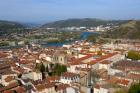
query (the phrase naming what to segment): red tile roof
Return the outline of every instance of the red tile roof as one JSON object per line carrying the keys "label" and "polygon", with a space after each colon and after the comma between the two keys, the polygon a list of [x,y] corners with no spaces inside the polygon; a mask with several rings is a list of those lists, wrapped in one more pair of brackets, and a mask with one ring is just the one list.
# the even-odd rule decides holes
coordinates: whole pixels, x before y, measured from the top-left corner
{"label": "red tile roof", "polygon": [[50,88],[55,87],[55,83],[48,83],[44,86],[46,86],[46,88]]}
{"label": "red tile roof", "polygon": [[74,73],[68,72],[66,72],[61,76],[70,78],[73,77],[77,76],[79,75]]}
{"label": "red tile roof", "polygon": [[62,91],[66,90],[67,86],[68,87],[70,86],[67,84],[59,84],[58,86],[57,84],[56,91],[59,91],[64,90]]}
{"label": "red tile roof", "polygon": [[41,91],[45,89],[45,87],[46,89],[45,84],[38,84],[40,85],[35,85],[35,88],[39,91]]}
{"label": "red tile roof", "polygon": [[112,53],[110,54],[109,54],[99,57],[101,58],[97,58],[97,59],[92,61],[87,64],[92,65],[93,65],[97,62],[100,62],[107,59],[108,58],[109,58],[119,53]]}
{"label": "red tile roof", "polygon": [[11,90],[7,90],[2,93],[13,93],[13,91]]}
{"label": "red tile roof", "polygon": [[71,65],[75,65],[86,64],[86,63],[80,61],[77,61],[69,63]]}
{"label": "red tile roof", "polygon": [[127,78],[134,79],[135,79],[139,80],[140,79],[140,75],[136,74],[131,74],[127,75]]}
{"label": "red tile roof", "polygon": [[106,60],[103,61],[99,63],[102,64],[109,64],[112,63]]}
{"label": "red tile roof", "polygon": [[78,61],[82,61],[92,57],[94,56],[90,54],[87,55],[76,60]]}
{"label": "red tile roof", "polygon": [[0,52],[0,58],[3,58],[8,56],[9,55],[3,52]]}
{"label": "red tile roof", "polygon": [[14,78],[13,76],[7,76],[5,79],[6,82],[9,82],[15,79]]}
{"label": "red tile roof", "polygon": [[24,69],[19,67],[12,68],[14,69],[14,70],[20,73],[23,73],[25,70]]}
{"label": "red tile roof", "polygon": [[119,79],[117,82],[118,84],[127,85],[128,85],[130,81],[128,80],[123,79]]}
{"label": "red tile roof", "polygon": [[92,57],[94,56],[90,54],[87,54],[86,56],[76,59],[69,63],[70,65],[74,65],[87,64],[83,62],[82,61]]}
{"label": "red tile roof", "polygon": [[86,68],[76,67],[75,69],[77,70],[84,71],[88,72],[91,71],[91,68]]}
{"label": "red tile roof", "polygon": [[0,92],[4,92],[3,91],[11,89],[16,87],[20,85],[16,82],[12,82],[14,83],[11,83],[7,86],[0,88]]}
{"label": "red tile roof", "polygon": [[14,90],[18,93],[26,93],[26,89],[22,86],[19,86],[13,89]]}
{"label": "red tile roof", "polygon": [[47,77],[47,82],[53,82],[61,79],[60,78],[59,76],[58,76],[50,76],[52,77]]}

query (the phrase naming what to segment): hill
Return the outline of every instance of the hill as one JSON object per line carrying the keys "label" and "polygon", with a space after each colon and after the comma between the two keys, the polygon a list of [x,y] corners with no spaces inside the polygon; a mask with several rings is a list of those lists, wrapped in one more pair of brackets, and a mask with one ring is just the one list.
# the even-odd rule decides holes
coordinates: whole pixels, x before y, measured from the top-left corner
{"label": "hill", "polygon": [[105,25],[109,23],[114,23],[112,24],[123,22],[121,21],[111,21],[98,19],[92,18],[84,18],[82,19],[70,19],[57,21],[45,24],[42,26],[43,28],[48,27],[62,28],[63,27],[72,27],[73,26],[80,27],[84,26],[89,27],[93,27],[101,25]]}
{"label": "hill", "polygon": [[0,20],[0,35],[7,34],[9,34],[17,32],[25,28],[24,27],[22,24],[15,22],[10,21],[6,21]]}
{"label": "hill", "polygon": [[132,20],[130,21],[128,21],[128,22],[121,25],[119,27],[107,32],[105,35],[105,37],[114,38],[130,39],[140,39],[140,21]]}

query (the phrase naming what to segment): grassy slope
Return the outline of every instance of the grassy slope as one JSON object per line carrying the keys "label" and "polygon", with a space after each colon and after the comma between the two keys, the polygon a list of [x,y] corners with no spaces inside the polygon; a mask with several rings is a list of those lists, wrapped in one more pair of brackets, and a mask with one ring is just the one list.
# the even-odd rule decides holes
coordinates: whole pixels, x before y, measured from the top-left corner
{"label": "grassy slope", "polygon": [[121,25],[117,28],[116,28],[111,31],[109,31],[104,35],[111,38],[118,38],[133,39],[140,39],[140,21],[136,21],[132,20],[134,21],[130,21],[126,23]]}

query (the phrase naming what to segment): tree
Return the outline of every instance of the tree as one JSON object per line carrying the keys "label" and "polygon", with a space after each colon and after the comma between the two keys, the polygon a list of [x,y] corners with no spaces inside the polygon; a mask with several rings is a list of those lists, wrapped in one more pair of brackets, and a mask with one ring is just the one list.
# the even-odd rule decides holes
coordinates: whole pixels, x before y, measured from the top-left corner
{"label": "tree", "polygon": [[45,71],[45,72],[49,72],[49,69],[47,64]]}
{"label": "tree", "polygon": [[41,63],[40,67],[40,71],[42,74],[42,79],[45,79],[45,67],[43,63]]}
{"label": "tree", "polygon": [[51,63],[50,66],[51,70],[54,64]]}
{"label": "tree", "polygon": [[87,41],[95,43],[96,42],[96,38],[95,35],[90,35],[87,37]]}
{"label": "tree", "polygon": [[59,76],[63,73],[67,71],[67,67],[65,65],[61,65],[57,63],[54,65],[53,72],[49,73],[49,75],[58,75]]}
{"label": "tree", "polygon": [[115,92],[116,93],[127,93],[125,90],[121,89]]}
{"label": "tree", "polygon": [[97,51],[97,55],[102,55],[102,51]]}
{"label": "tree", "polygon": [[130,87],[128,93],[140,93],[140,83],[136,84],[135,84]]}
{"label": "tree", "polygon": [[36,70],[40,71],[40,64],[38,63],[36,63],[35,68]]}
{"label": "tree", "polygon": [[41,63],[40,68],[40,72],[45,72],[45,67],[43,63]]}
{"label": "tree", "polygon": [[140,60],[140,54],[138,52],[134,51],[129,51],[127,57],[128,58],[132,59],[133,60]]}
{"label": "tree", "polygon": [[107,42],[102,38],[101,37],[98,41],[99,44],[103,44]]}
{"label": "tree", "polygon": [[63,72],[67,72],[67,67],[63,65],[61,67],[61,71]]}
{"label": "tree", "polygon": [[22,74],[20,74],[19,73],[18,78],[21,78],[22,76]]}

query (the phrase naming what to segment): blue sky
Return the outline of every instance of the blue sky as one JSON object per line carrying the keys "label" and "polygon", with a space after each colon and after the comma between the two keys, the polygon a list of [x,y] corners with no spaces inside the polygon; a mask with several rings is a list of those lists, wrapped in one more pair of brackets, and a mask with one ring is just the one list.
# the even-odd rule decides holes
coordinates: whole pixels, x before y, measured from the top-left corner
{"label": "blue sky", "polygon": [[0,0],[0,20],[8,20],[24,22],[46,22],[64,19],[73,18],[92,18],[111,19],[140,19],[140,0]]}

